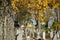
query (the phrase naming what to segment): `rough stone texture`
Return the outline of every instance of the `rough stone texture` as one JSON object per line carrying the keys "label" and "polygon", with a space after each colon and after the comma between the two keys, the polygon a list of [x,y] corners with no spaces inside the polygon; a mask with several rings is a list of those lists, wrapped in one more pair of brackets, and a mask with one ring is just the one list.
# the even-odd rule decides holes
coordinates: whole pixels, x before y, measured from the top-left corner
{"label": "rough stone texture", "polygon": [[4,5],[0,6],[0,40],[15,40],[15,31],[14,28],[15,30],[14,25],[14,21],[11,15],[12,14],[13,14],[12,10],[11,9],[7,4],[6,0],[4,0],[2,4]]}
{"label": "rough stone texture", "polygon": [[0,40],[15,40],[15,36],[14,25],[14,21],[13,20],[10,16],[6,15],[8,16],[0,17]]}
{"label": "rough stone texture", "polygon": [[0,19],[0,40],[4,39],[3,38],[3,34],[2,36],[3,32],[3,30],[2,26],[3,28],[3,23],[1,17]]}

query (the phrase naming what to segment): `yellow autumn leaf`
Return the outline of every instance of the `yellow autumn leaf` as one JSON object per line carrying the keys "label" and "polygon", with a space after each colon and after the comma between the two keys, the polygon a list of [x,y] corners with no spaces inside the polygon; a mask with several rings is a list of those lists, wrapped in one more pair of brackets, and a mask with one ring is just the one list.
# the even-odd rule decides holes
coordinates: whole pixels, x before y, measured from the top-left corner
{"label": "yellow autumn leaf", "polygon": [[41,21],[41,22],[45,20],[45,18],[43,17],[39,17],[39,21]]}
{"label": "yellow autumn leaf", "polygon": [[38,13],[41,14],[42,14],[44,10],[38,10]]}
{"label": "yellow autumn leaf", "polygon": [[12,12],[15,14],[16,14],[16,11]]}
{"label": "yellow autumn leaf", "polygon": [[52,7],[57,8],[58,8],[58,5],[60,4],[56,4]]}
{"label": "yellow autumn leaf", "polygon": [[44,0],[43,2],[43,6],[47,6],[48,4],[47,0]]}
{"label": "yellow autumn leaf", "polygon": [[60,28],[60,22],[55,22],[54,27]]}

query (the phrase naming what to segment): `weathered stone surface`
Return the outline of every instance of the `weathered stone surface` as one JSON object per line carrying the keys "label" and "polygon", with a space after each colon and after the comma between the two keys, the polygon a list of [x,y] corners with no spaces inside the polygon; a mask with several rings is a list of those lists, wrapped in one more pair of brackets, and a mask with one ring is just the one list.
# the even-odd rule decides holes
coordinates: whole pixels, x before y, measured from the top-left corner
{"label": "weathered stone surface", "polygon": [[14,25],[14,21],[11,15],[9,15],[14,13],[12,13],[12,9],[11,11],[9,6],[7,6],[7,2],[3,2],[3,4],[0,8],[0,40],[15,40],[15,34]]}
{"label": "weathered stone surface", "polygon": [[9,16],[5,16],[4,19],[2,16],[0,19],[0,40],[15,40],[15,34],[14,27],[14,23],[13,19]]}

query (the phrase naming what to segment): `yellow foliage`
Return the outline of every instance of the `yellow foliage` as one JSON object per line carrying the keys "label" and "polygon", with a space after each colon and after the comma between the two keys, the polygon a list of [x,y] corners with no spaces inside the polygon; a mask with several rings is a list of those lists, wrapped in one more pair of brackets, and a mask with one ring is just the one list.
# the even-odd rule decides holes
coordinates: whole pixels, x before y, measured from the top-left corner
{"label": "yellow foliage", "polygon": [[16,14],[16,10],[18,10],[18,8],[16,6],[16,2],[19,2],[19,0],[12,0],[11,3],[11,5],[14,10],[14,14]]}
{"label": "yellow foliage", "polygon": [[53,6],[54,8],[58,8],[59,4],[58,3]]}
{"label": "yellow foliage", "polygon": [[13,13],[16,14],[15,10]]}
{"label": "yellow foliage", "polygon": [[38,7],[39,7],[39,4],[35,5]]}
{"label": "yellow foliage", "polygon": [[28,28],[31,28],[33,26],[29,23],[28,22],[26,27]]}
{"label": "yellow foliage", "polygon": [[41,22],[45,20],[45,18],[43,17],[39,17],[39,21],[41,21]]}
{"label": "yellow foliage", "polygon": [[55,22],[54,27],[60,28],[60,22]]}
{"label": "yellow foliage", "polygon": [[46,0],[43,1],[43,6],[47,6],[48,5],[48,1]]}
{"label": "yellow foliage", "polygon": [[14,10],[15,6],[16,7],[14,3],[11,4]]}
{"label": "yellow foliage", "polygon": [[[59,4],[58,3],[56,3],[56,0],[44,0],[42,1],[42,0],[13,0],[11,1],[11,5],[14,10],[17,10],[18,12],[19,8],[16,7],[16,6],[18,4],[18,5],[23,5],[24,7],[29,8],[28,10],[30,10],[30,8],[34,10],[34,9],[37,9],[38,10],[38,9],[41,9],[40,11],[37,12],[40,14],[40,13],[43,13],[45,9],[46,10],[46,8],[48,8],[48,3],[51,3],[53,5],[53,8],[57,8]],[[43,8],[44,10],[42,10]],[[21,6],[20,6],[21,7]],[[42,10],[42,11],[41,10]]]}
{"label": "yellow foliage", "polygon": [[19,2],[19,0],[11,0],[14,2]]}
{"label": "yellow foliage", "polygon": [[44,14],[43,13],[44,10],[38,10],[39,15],[40,14]]}

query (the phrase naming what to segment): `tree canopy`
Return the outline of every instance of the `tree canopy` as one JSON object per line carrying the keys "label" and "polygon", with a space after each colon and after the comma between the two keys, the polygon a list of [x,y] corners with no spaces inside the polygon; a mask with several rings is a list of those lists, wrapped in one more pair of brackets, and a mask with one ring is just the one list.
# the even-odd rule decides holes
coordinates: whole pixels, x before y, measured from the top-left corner
{"label": "tree canopy", "polygon": [[[60,1],[58,0],[12,0],[11,2],[11,6],[13,9],[14,10],[14,14],[16,14],[18,12],[24,12],[25,14],[25,11],[31,13],[29,14],[33,14],[35,10],[36,11],[38,11],[36,12],[40,15],[41,13],[43,16],[42,18],[41,16],[37,19],[43,20],[41,21],[45,20],[44,16],[45,18],[45,12],[44,11],[49,8],[52,9],[52,8],[56,9],[60,7]],[[49,10],[50,14],[48,15],[53,16]],[[41,17],[41,18],[40,19],[40,17]]]}

